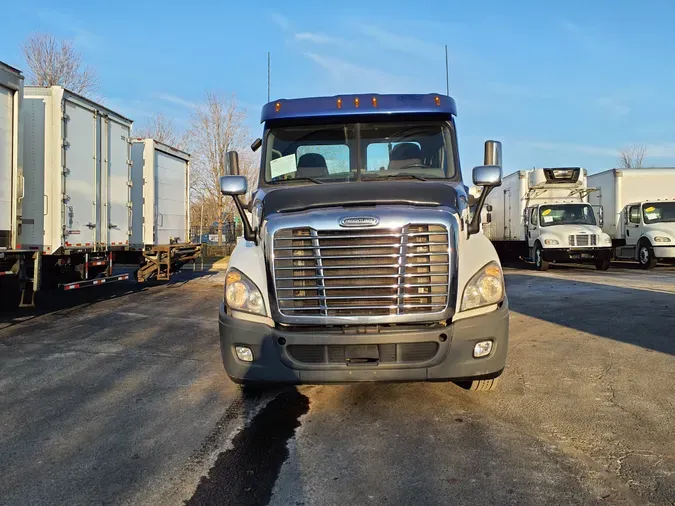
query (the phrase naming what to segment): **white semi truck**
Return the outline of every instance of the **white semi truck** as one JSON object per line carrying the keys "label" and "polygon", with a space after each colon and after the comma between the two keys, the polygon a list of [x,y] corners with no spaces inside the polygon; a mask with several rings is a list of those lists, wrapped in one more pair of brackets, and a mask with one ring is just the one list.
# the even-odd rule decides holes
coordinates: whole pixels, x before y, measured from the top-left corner
{"label": "white semi truck", "polygon": [[508,344],[508,305],[500,262],[493,246],[481,232],[478,217],[486,196],[501,183],[501,145],[494,141],[486,142],[485,165],[474,168],[473,183],[483,188],[472,216],[457,154],[454,99],[444,95],[389,95],[371,94],[279,100],[263,106],[264,138],[253,143],[254,150],[262,146],[259,186],[247,205],[239,199],[247,193],[247,178],[238,174],[237,153],[229,153],[229,174],[221,179],[222,193],[233,198],[244,224],[244,237],[232,251],[219,318],[221,352],[225,370],[235,383],[312,383],[370,381],[455,381],[475,390],[491,390],[505,366]]}
{"label": "white semi truck", "polygon": [[614,248],[613,254],[617,259],[637,260],[644,269],[651,269],[660,261],[675,261],[675,168],[640,168],[638,169],[613,169],[589,176],[589,183],[598,189],[589,196],[590,203],[604,208],[606,217],[602,229],[611,237]]}
{"label": "white semi truck", "polygon": [[593,262],[598,270],[606,270],[610,267],[611,251],[611,238],[600,229],[603,221],[602,207],[596,210],[588,203],[588,194],[594,191],[587,186],[586,170],[578,167],[544,168],[517,171],[505,177],[500,188],[490,193],[485,202],[490,208],[490,223],[483,223],[483,231],[503,257],[512,256],[531,259],[539,270],[547,270],[551,262]]}

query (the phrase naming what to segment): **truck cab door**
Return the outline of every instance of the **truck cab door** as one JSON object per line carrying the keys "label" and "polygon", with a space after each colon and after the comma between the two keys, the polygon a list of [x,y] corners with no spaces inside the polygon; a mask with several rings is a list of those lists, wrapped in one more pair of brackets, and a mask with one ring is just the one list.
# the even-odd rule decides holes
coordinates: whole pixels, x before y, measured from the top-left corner
{"label": "truck cab door", "polygon": [[626,210],[626,221],[625,225],[626,229],[625,236],[627,246],[636,246],[641,234],[641,214],[639,205],[635,205],[631,206],[628,206]]}
{"label": "truck cab door", "polygon": [[527,217],[526,224],[526,236],[529,248],[533,247],[536,241],[540,235],[538,206],[526,208]]}

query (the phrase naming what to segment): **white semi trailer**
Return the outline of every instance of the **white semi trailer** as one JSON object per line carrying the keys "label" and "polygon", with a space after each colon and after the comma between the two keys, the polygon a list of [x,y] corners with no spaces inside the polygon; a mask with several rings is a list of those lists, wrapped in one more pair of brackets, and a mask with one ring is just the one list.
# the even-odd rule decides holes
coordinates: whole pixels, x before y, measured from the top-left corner
{"label": "white semi trailer", "polygon": [[640,168],[638,169],[613,169],[589,176],[589,183],[598,189],[590,195],[590,202],[605,209],[606,218],[602,229],[612,238],[614,256],[619,259],[638,261],[643,268],[651,269],[661,260],[675,261],[675,168]]}
{"label": "white semi trailer", "polygon": [[483,224],[483,231],[493,243],[502,257],[514,256],[533,260],[538,270],[546,270],[551,262],[593,262],[599,270],[607,270],[610,264],[611,252],[611,238],[600,229],[603,219],[602,208],[596,212],[588,202],[588,194],[594,191],[587,186],[586,170],[578,167],[566,168],[544,168],[518,171],[503,178],[502,187],[490,193],[486,200],[486,209],[490,209],[490,221]]}
{"label": "white semi trailer", "polygon": [[[2,122],[13,127],[9,135],[2,129],[2,184],[12,191],[0,194],[1,215],[9,241],[4,250],[0,250],[0,266],[5,274],[13,274],[18,282],[21,306],[33,306],[36,292],[43,288],[54,287],[71,290],[130,279],[131,273],[112,269],[118,263],[139,265],[135,277],[139,283],[150,279],[168,280],[171,274],[200,253],[200,247],[187,244],[189,220],[189,155],[151,141],[141,141],[141,148],[135,168],[132,159],[132,120],[101,105],[61,87],[23,87],[22,93],[16,82],[21,75],[1,67],[0,78],[12,85],[1,87],[3,98],[5,87],[14,93],[5,100],[11,107],[12,122]],[[2,305],[14,305],[15,286],[2,285]],[[140,234],[134,235],[134,224],[140,224]],[[7,156],[5,145],[11,146],[11,156]],[[9,115],[6,103],[2,115]]]}

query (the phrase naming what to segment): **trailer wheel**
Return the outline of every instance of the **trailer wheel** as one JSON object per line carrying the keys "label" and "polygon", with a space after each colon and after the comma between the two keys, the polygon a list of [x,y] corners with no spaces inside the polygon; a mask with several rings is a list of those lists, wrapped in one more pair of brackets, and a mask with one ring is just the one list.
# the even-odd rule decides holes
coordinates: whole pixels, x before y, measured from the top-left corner
{"label": "trailer wheel", "polygon": [[478,380],[468,381],[464,381],[456,382],[457,385],[466,390],[473,391],[489,391],[497,389],[499,377],[495,377],[497,378]]}
{"label": "trailer wheel", "polygon": [[595,263],[596,269],[602,271],[606,271],[609,269],[610,265],[610,259],[606,258],[598,258]]}
{"label": "trailer wheel", "polygon": [[646,240],[642,240],[638,248],[638,260],[642,268],[646,270],[652,269],[656,266],[657,262],[653,249],[650,243]]}
{"label": "trailer wheel", "polygon": [[535,265],[538,271],[544,271],[548,270],[549,266],[549,262],[543,259],[543,249],[539,243],[535,244],[534,255]]}

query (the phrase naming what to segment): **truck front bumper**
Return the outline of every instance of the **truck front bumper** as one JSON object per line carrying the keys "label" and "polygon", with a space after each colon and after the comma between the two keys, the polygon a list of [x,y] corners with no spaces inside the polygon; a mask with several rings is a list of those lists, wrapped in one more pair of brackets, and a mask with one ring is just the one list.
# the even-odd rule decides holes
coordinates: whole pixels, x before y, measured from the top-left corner
{"label": "truck front bumper", "polygon": [[542,251],[544,260],[551,262],[583,262],[601,260],[610,260],[612,253],[611,247],[601,248],[546,248]]}
{"label": "truck front bumper", "polygon": [[654,256],[658,259],[675,259],[675,246],[666,246],[656,245],[652,247],[654,251]]}
{"label": "truck front bumper", "polygon": [[[224,305],[220,307],[219,326],[222,361],[227,373],[236,383],[263,382],[300,384],[339,383],[378,381],[443,381],[493,378],[499,375],[504,368],[507,356],[509,329],[508,301],[506,299],[501,306],[490,313],[461,320],[445,327],[417,327],[407,330],[381,331],[374,333],[349,333],[338,330],[288,331],[270,327],[264,324],[235,319],[226,313]],[[375,347],[379,350],[379,362],[348,364],[344,358],[346,349],[360,349],[367,344],[371,350]],[[487,340],[493,340],[492,352],[486,357],[474,358],[473,354],[475,343]],[[235,346],[246,346],[252,351],[254,362],[242,362],[235,353]]]}

